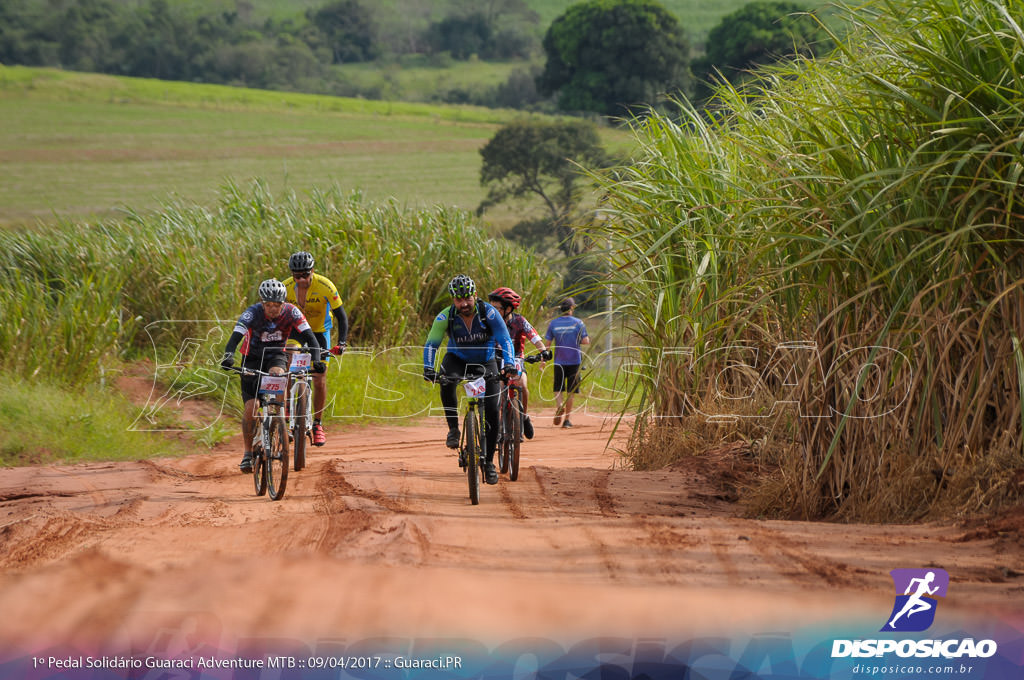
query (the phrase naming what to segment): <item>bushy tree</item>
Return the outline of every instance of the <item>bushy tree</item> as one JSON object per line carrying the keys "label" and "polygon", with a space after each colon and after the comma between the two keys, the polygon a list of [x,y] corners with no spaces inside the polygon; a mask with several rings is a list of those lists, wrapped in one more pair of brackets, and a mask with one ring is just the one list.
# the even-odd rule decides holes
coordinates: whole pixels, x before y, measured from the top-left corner
{"label": "bushy tree", "polygon": [[428,33],[428,43],[434,51],[441,52],[448,51],[455,60],[467,60],[473,55],[480,55],[493,39],[493,30],[487,19],[482,13],[474,12],[463,16],[448,16],[438,22],[433,23]]}
{"label": "bushy tree", "polygon": [[698,95],[706,95],[709,91],[706,82],[715,76],[716,69],[727,80],[734,83],[742,81],[750,70],[795,55],[811,57],[823,54],[833,47],[832,41],[813,15],[807,13],[806,9],[794,3],[782,0],[757,0],[726,16],[709,32],[705,56],[694,62],[693,70],[700,83]]}
{"label": "bushy tree", "polygon": [[654,0],[587,0],[571,7],[553,22],[542,41],[547,61],[538,85],[544,95],[556,94],[560,109],[570,111],[589,111],[611,116],[627,114],[636,108],[656,105],[663,93],[676,93],[689,85],[689,47],[679,20]]}
{"label": "bushy tree", "polygon": [[586,121],[549,122],[522,120],[503,126],[480,151],[482,157],[481,184],[488,187],[488,194],[477,210],[482,213],[491,206],[511,199],[540,198],[547,214],[543,220],[529,222],[548,234],[554,234],[560,247],[568,255],[577,255],[580,247],[571,240],[570,217],[579,204],[583,192],[581,166],[594,168],[602,166],[607,160],[594,124]]}
{"label": "bushy tree", "polygon": [[372,13],[357,0],[334,0],[317,10],[308,12],[309,19],[325,36],[333,55],[333,63],[359,62],[372,60],[378,56],[378,30]]}

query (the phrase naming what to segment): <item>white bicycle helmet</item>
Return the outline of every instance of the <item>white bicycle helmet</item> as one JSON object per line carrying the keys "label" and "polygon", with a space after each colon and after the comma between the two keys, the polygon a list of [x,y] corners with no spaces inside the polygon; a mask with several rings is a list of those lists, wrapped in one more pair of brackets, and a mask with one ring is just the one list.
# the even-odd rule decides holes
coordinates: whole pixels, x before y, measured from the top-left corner
{"label": "white bicycle helmet", "polygon": [[262,282],[259,287],[259,296],[262,301],[273,302],[284,302],[287,294],[286,288],[283,283],[276,279],[269,279]]}

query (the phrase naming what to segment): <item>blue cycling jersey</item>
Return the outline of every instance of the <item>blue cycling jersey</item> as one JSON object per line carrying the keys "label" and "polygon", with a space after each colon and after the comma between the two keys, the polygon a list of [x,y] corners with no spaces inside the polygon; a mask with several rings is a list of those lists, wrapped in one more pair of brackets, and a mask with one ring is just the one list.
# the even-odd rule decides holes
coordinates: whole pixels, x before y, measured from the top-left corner
{"label": "blue cycling jersey", "polygon": [[448,307],[436,316],[423,349],[423,368],[432,368],[436,365],[437,352],[444,338],[448,337],[447,351],[471,364],[483,364],[495,357],[495,343],[502,347],[504,354],[504,365],[514,367],[514,353],[511,339],[506,326],[499,312],[489,303],[478,301],[477,310],[468,324],[463,318],[453,311],[454,307]]}

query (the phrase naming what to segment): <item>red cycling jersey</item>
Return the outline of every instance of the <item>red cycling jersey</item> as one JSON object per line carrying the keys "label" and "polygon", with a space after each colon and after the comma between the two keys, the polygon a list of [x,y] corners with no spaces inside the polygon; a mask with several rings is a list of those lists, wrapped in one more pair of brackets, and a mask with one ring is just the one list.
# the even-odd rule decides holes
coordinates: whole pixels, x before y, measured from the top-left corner
{"label": "red cycling jersey", "polygon": [[523,358],[525,343],[528,339],[531,343],[537,344],[541,342],[540,336],[528,321],[520,314],[513,312],[506,322],[517,358]]}
{"label": "red cycling jersey", "polygon": [[237,322],[234,330],[245,335],[240,352],[244,355],[259,356],[266,351],[281,352],[292,332],[300,333],[311,328],[299,307],[285,302],[280,313],[275,319],[267,319],[262,303],[257,303],[245,310]]}

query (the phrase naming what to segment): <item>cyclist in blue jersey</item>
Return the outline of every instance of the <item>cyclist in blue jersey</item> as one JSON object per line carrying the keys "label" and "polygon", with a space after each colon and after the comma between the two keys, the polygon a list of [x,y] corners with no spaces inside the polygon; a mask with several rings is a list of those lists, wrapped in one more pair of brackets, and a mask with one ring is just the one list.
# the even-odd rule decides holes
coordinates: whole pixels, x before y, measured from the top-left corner
{"label": "cyclist in blue jersey", "polygon": [[[441,374],[461,376],[483,373],[498,374],[496,344],[502,348],[503,358],[502,373],[513,376],[520,375],[514,360],[515,354],[507,328],[498,311],[490,304],[477,298],[475,283],[468,276],[460,274],[452,279],[448,287],[454,303],[437,315],[431,328],[423,348],[423,377],[430,382],[436,382],[438,377],[435,367],[437,352],[442,342],[447,336],[447,351],[441,363]],[[497,484],[498,474],[493,461],[498,435],[498,399],[502,381],[495,377],[487,380],[484,407],[486,442],[484,471],[487,484]],[[460,438],[455,384],[443,384],[440,389],[441,399],[449,429],[445,446],[457,450]]]}
{"label": "cyclist in blue jersey", "polygon": [[[575,300],[571,297],[564,300],[560,305],[561,315],[550,322],[544,338],[555,344],[554,361],[554,391],[556,395],[556,411],[553,422],[557,427],[561,422],[564,429],[574,427],[568,418],[572,410],[574,394],[579,393],[580,376],[579,372],[582,359],[580,346],[591,343],[583,320],[572,316],[576,306]],[[566,396],[563,405],[563,392]]]}
{"label": "cyclist in blue jersey", "polygon": [[[283,349],[290,334],[295,332],[306,346],[317,347],[317,340],[301,310],[285,301],[287,292],[284,284],[275,279],[267,279],[260,284],[258,291],[261,302],[248,307],[239,318],[225,347],[221,367],[227,370],[233,368],[235,348],[242,342],[243,367],[281,375],[286,372],[287,360]],[[252,472],[252,448],[256,427],[255,414],[259,377],[242,375],[241,380],[241,390],[244,406],[242,425],[244,455],[239,466],[243,473]],[[315,351],[313,358],[312,371],[317,374],[325,373],[326,365],[320,358],[320,351]]]}

